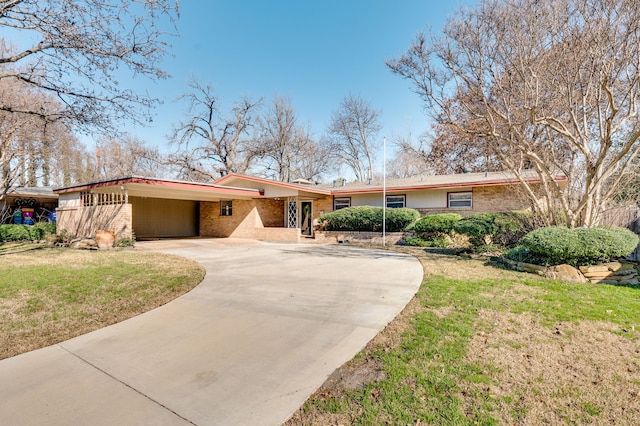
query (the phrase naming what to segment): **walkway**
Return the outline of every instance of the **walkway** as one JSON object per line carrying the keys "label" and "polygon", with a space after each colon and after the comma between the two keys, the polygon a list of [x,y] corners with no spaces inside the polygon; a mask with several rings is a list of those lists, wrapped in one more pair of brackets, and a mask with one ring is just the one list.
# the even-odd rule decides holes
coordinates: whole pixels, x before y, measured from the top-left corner
{"label": "walkway", "polygon": [[126,321],[50,347],[0,361],[0,423],[16,425],[66,425],[70,424],[119,425],[145,424],[164,425],[278,425],[285,421],[334,370],[351,358],[390,321],[397,315],[416,292],[422,279],[422,267],[415,258],[392,252],[335,245],[273,244],[251,241],[194,239],[140,243],[140,247],[184,256],[200,262],[208,270],[205,280],[191,292],[160,308]]}

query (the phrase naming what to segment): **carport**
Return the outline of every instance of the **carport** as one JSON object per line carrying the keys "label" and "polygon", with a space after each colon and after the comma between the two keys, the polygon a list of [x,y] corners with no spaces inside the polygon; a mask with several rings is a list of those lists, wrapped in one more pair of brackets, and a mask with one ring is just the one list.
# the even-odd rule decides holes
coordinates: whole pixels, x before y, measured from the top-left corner
{"label": "carport", "polygon": [[131,176],[121,178],[56,189],[55,193],[59,194],[58,221],[61,229],[66,229],[74,235],[83,236],[92,236],[97,229],[113,229],[120,237],[134,236],[139,239],[192,237],[200,235],[200,205],[204,202],[219,202],[223,200],[249,200],[262,197],[258,189],[237,188],[211,184]]}

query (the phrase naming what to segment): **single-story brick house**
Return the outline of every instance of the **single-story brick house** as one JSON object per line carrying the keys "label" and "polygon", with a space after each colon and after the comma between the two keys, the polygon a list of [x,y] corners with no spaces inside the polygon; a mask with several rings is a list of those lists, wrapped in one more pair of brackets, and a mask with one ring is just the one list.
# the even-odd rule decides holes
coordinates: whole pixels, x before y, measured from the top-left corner
{"label": "single-story brick house", "polygon": [[[387,208],[408,207],[417,209],[423,214],[451,211],[467,214],[481,212],[527,209],[529,204],[518,196],[519,180],[507,173],[473,173],[403,179],[387,179],[385,186],[382,182],[317,185],[313,183],[284,183],[246,175],[232,174],[225,176],[210,184],[131,176],[55,189],[55,193],[59,195],[58,228],[78,236],[91,236],[99,229],[113,230],[122,238],[134,233],[136,238],[203,237],[229,237],[287,241],[297,241],[302,237],[313,237],[313,221],[322,214],[345,207],[366,205],[383,206],[383,191]],[[537,178],[532,175],[529,180],[536,183]]]}

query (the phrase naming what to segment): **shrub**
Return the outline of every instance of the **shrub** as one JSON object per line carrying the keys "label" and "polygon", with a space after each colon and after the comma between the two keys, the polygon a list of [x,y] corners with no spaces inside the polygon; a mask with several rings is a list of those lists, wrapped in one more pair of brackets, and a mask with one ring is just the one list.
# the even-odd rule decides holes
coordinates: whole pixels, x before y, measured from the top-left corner
{"label": "shrub", "polygon": [[135,244],[135,238],[133,237],[129,238],[125,237],[117,239],[114,243],[115,247],[121,248],[126,247],[133,247]]}
{"label": "shrub", "polygon": [[420,216],[420,214],[417,210],[409,208],[393,208],[391,209],[386,209],[386,230],[390,232],[396,232],[403,231],[417,220]]}
{"label": "shrub", "polygon": [[492,236],[493,243],[508,247],[512,247],[518,245],[524,236],[535,228],[534,224],[535,220],[532,213],[527,211],[513,211],[509,212],[495,213],[495,224],[496,228],[495,232]]}
{"label": "shrub", "polygon": [[30,227],[26,225],[4,224],[0,226],[0,240],[8,242],[13,241],[28,241],[32,240],[29,230]]}
{"label": "shrub", "polygon": [[10,242],[11,241],[38,241],[43,239],[48,235],[55,234],[56,228],[54,223],[39,222],[32,226],[25,225],[7,224],[0,225],[0,241]]}
{"label": "shrub", "polygon": [[576,231],[582,244],[580,253],[582,257],[588,260],[593,261],[607,260],[626,256],[633,252],[638,245],[639,239],[637,235],[628,229],[624,228],[578,228]]}
{"label": "shrub", "polygon": [[[358,207],[351,207],[342,209],[322,215],[318,220],[326,222],[325,229],[329,231],[359,231],[382,232],[383,209],[380,207],[360,206]],[[391,232],[402,231],[419,217],[419,212],[413,209],[407,208],[398,208],[396,209],[386,209],[386,231]]]}
{"label": "shrub", "polygon": [[638,244],[639,237],[628,229],[620,228],[584,228],[572,229],[562,226],[553,226],[538,229],[531,232],[522,239],[522,243],[536,258],[541,259],[547,264],[557,264],[566,263],[574,265],[583,265],[596,263],[627,255],[634,251]]}
{"label": "shrub", "polygon": [[481,213],[468,216],[454,223],[454,230],[458,233],[466,235],[470,238],[471,243],[476,246],[488,244],[496,244],[508,247],[517,244],[523,236],[532,229],[532,215],[528,212],[515,212],[485,213]]}
{"label": "shrub", "polygon": [[451,234],[456,223],[461,219],[461,215],[454,213],[444,213],[438,214],[428,215],[420,219],[414,224],[413,229],[415,232],[422,233],[438,233]]}
{"label": "shrub", "polygon": [[495,214],[491,213],[479,213],[462,218],[461,220],[455,223],[454,228],[455,231],[473,238],[481,238],[492,234],[496,231],[495,218]]}

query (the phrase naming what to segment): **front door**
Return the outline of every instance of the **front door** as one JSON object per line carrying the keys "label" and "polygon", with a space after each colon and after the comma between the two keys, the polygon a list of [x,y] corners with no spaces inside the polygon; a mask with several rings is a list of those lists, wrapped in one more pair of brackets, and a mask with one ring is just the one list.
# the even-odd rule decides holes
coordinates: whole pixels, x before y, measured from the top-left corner
{"label": "front door", "polygon": [[307,236],[312,236],[312,202],[307,201],[303,201],[301,204],[301,218],[300,222],[301,228],[301,234]]}

